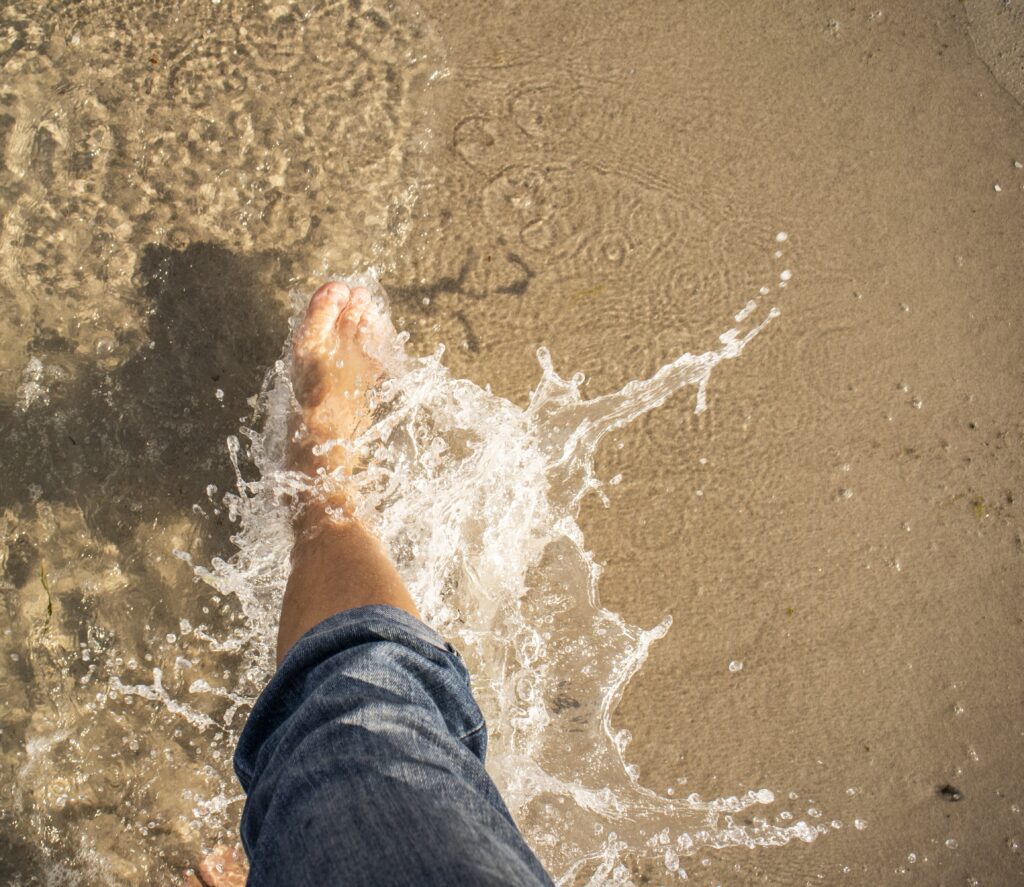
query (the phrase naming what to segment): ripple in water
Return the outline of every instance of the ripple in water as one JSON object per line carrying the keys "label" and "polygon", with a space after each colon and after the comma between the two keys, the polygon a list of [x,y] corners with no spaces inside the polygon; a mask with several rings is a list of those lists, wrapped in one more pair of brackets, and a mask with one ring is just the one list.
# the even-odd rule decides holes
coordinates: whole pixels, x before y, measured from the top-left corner
{"label": "ripple in water", "polygon": [[[598,590],[601,569],[587,549],[577,520],[582,499],[604,486],[594,473],[594,455],[600,439],[690,386],[697,389],[696,412],[706,409],[705,389],[716,365],[737,357],[779,311],[760,312],[749,302],[713,351],[679,356],[647,379],[631,381],[616,392],[587,400],[581,393],[582,374],[567,380],[555,373],[548,350],[538,349],[541,377],[525,410],[466,380],[453,378],[441,362],[443,347],[427,359],[408,356],[403,333],[380,356],[391,377],[374,393],[376,423],[352,444],[369,456],[368,466],[351,480],[361,495],[358,516],[383,539],[426,620],[460,647],[474,677],[474,689],[491,731],[488,767],[527,838],[560,883],[627,883],[638,865],[656,863],[663,876],[685,877],[686,858],[705,848],[774,846],[815,839],[826,827],[776,817],[773,792],[767,788],[712,800],[663,796],[643,786],[627,757],[630,736],[612,727],[612,713],[630,679],[643,665],[651,645],[669,631],[671,618],[648,630],[630,624],[601,605]],[[250,656],[249,686],[259,686],[269,674],[277,615],[287,577],[291,530],[286,494],[308,486],[308,479],[283,469],[287,419],[293,400],[288,374],[290,343],[263,385],[256,429],[241,429],[259,476],[251,481],[238,472],[238,490],[224,500],[237,527],[235,556],[196,571],[220,592],[236,595],[247,618],[233,640]],[[385,297],[373,273],[349,280],[369,286],[383,304]],[[244,445],[233,437],[229,444],[237,466]]]}

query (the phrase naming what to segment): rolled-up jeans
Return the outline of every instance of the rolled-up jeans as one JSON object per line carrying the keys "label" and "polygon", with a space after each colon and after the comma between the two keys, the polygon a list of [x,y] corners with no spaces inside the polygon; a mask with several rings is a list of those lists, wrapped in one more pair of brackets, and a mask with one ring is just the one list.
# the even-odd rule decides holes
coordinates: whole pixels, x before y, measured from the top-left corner
{"label": "rolled-up jeans", "polygon": [[471,693],[467,669],[455,649],[426,625],[398,608],[374,605],[343,611],[316,625],[295,644],[253,708],[234,755],[235,770],[247,795],[241,822],[241,837],[250,861],[249,885],[538,885],[551,885],[551,880],[522,837],[484,766],[487,734],[483,716]]}

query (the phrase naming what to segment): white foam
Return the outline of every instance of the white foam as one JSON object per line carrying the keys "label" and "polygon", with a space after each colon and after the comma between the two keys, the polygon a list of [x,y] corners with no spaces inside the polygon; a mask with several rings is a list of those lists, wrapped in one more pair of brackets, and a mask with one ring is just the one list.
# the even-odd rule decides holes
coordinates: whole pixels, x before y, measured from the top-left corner
{"label": "white foam", "polygon": [[[601,439],[689,387],[695,392],[694,412],[705,410],[708,380],[719,363],[736,358],[779,312],[774,307],[756,318],[757,302],[750,300],[713,350],[676,357],[648,378],[630,381],[617,391],[587,399],[581,392],[582,376],[560,378],[546,349],[537,349],[541,375],[525,410],[470,382],[452,377],[441,361],[443,349],[426,358],[409,357],[400,336],[379,355],[391,377],[373,395],[375,424],[348,445],[373,455],[367,467],[349,481],[357,490],[358,516],[383,540],[426,620],[459,646],[469,665],[490,732],[488,768],[527,837],[562,884],[591,866],[611,878],[627,856],[655,853],[674,872],[679,858],[705,847],[770,846],[815,839],[819,831],[802,822],[777,827],[758,815],[742,826],[732,819],[739,812],[775,801],[770,789],[706,801],[694,794],[682,800],[647,789],[626,757],[630,736],[612,727],[612,714],[630,679],[644,664],[651,644],[668,632],[672,618],[648,628],[631,625],[599,602],[600,568],[587,548],[577,518],[582,498],[604,485],[594,473],[594,456]],[[272,671],[272,637],[288,571],[292,494],[324,488],[331,478],[310,479],[283,468],[287,419],[293,405],[287,346],[259,397],[260,426],[228,442],[237,470],[244,440],[259,477],[246,480],[238,470],[238,491],[225,497],[239,552],[196,572],[220,592],[236,594],[247,622],[233,640],[250,655],[253,686],[261,684]],[[369,287],[386,311],[384,297],[373,274],[349,280]],[[190,690],[238,699],[227,691],[196,680]],[[675,835],[672,854],[649,842],[660,834]]]}

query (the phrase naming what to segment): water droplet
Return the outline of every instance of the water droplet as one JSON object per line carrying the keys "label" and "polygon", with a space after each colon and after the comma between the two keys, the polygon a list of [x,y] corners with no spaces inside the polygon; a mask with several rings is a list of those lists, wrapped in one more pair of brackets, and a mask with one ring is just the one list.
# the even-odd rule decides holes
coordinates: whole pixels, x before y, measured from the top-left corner
{"label": "water droplet", "polygon": [[728,667],[730,672],[736,673],[742,671],[744,667],[744,663],[742,661],[734,660],[730,661]]}

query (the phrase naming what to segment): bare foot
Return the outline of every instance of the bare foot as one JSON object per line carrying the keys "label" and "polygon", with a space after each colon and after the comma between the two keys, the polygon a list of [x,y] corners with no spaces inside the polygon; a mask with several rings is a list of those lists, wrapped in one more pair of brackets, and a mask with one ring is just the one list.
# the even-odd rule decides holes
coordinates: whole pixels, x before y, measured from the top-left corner
{"label": "bare foot", "polygon": [[295,335],[293,350],[293,384],[300,411],[293,426],[291,460],[293,467],[314,476],[321,467],[330,472],[339,468],[348,475],[359,461],[357,455],[343,446],[331,446],[325,453],[315,453],[316,448],[332,441],[350,442],[369,426],[371,416],[366,394],[381,378],[382,368],[373,355],[394,331],[390,321],[372,302],[370,292],[362,287],[350,288],[342,282],[329,282],[320,287],[312,297],[306,315]]}
{"label": "bare foot", "polygon": [[196,868],[185,872],[184,887],[244,887],[247,876],[247,867],[244,855],[239,849],[221,845],[212,850]]}

